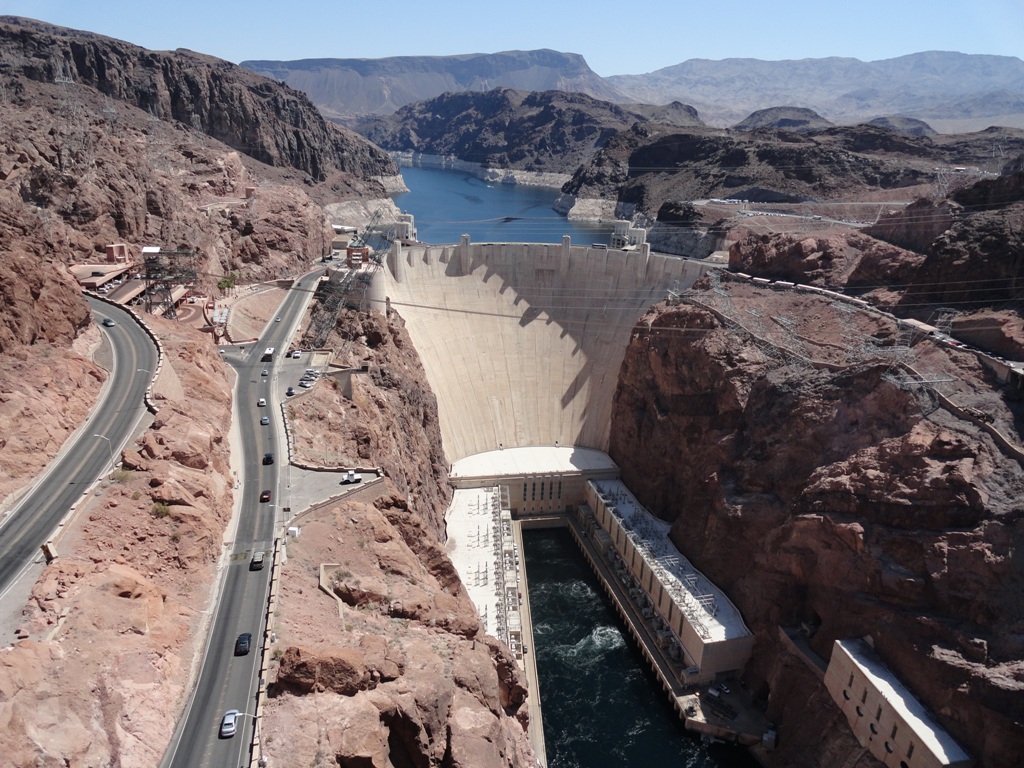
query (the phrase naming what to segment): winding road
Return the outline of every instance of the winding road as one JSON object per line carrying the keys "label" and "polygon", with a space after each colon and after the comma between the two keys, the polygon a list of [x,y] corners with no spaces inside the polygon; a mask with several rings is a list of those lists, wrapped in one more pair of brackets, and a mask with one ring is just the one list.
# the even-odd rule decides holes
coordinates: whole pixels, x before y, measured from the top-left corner
{"label": "winding road", "polygon": [[51,536],[73,505],[96,480],[110,470],[122,448],[131,437],[146,409],[144,396],[159,362],[156,345],[143,328],[124,310],[90,297],[88,301],[97,319],[114,321],[111,327],[99,326],[107,337],[113,353],[114,365],[103,396],[91,415],[22,501],[15,507],[0,528],[0,598],[30,568],[41,547]]}

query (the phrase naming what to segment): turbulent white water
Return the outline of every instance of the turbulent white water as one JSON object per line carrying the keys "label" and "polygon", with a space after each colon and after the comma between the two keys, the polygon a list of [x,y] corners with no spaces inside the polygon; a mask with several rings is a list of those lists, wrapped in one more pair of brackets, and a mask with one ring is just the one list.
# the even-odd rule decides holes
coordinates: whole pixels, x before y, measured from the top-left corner
{"label": "turbulent white water", "polygon": [[626,637],[606,596],[566,530],[524,531],[525,556],[534,626],[535,657],[540,683],[548,758],[551,768],[655,768],[662,766],[701,768],[746,768],[757,765],[744,751],[721,747],[706,747],[683,730],[682,725],[630,639]]}

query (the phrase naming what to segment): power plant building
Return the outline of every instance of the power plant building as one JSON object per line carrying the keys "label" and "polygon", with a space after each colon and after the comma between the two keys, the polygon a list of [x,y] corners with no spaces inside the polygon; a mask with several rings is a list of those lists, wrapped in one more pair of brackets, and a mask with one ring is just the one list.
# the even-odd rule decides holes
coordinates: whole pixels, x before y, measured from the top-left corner
{"label": "power plant building", "polygon": [[972,765],[972,759],[932,717],[921,703],[883,663],[864,640],[836,640],[824,680],[829,693],[842,710],[856,738],[873,756],[890,768],[962,768]]}
{"label": "power plant building", "polygon": [[755,638],[746,626],[738,610],[723,592],[692,566],[667,537],[671,526],[647,511],[619,480],[595,480],[588,483],[586,507],[607,537],[605,544],[616,554],[620,578],[628,576],[641,592],[641,607],[660,616],[664,632],[671,633],[685,654],[688,665],[685,673],[686,683],[707,683],[721,675],[742,669],[750,657]]}

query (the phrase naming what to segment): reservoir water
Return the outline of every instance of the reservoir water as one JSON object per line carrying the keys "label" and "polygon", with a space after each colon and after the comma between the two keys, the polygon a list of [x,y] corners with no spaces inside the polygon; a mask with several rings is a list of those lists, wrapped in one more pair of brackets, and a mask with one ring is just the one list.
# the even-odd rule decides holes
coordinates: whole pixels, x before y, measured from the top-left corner
{"label": "reservoir water", "polygon": [[659,768],[663,766],[695,768],[756,768],[757,764],[745,750],[725,745],[705,745],[685,731],[657,681],[624,631],[610,602],[567,529],[524,530],[524,552],[534,630],[534,653],[540,687],[549,768]]}
{"label": "reservoir water", "polygon": [[559,243],[567,233],[576,245],[608,244],[612,228],[610,224],[594,224],[570,221],[551,208],[559,193],[556,189],[486,182],[466,172],[428,168],[402,167],[401,172],[410,191],[393,196],[397,206],[415,217],[419,240],[433,244],[458,243],[462,234],[469,234],[473,242],[526,242]]}

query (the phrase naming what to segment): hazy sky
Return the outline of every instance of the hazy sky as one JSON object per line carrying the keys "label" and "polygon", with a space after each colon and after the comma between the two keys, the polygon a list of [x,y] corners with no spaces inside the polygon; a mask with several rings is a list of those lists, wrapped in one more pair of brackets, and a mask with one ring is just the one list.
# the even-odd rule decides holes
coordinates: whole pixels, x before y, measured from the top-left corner
{"label": "hazy sky", "polygon": [[772,60],[845,56],[870,61],[930,50],[1024,56],[1024,0],[681,0],[608,1],[538,0],[498,3],[481,0],[248,0],[132,0],[0,0],[0,14],[24,16],[122,39],[152,49],[188,48],[235,62],[248,59],[373,58],[400,55],[441,55],[546,48],[582,54],[599,76],[645,73],[692,58],[747,57]]}

